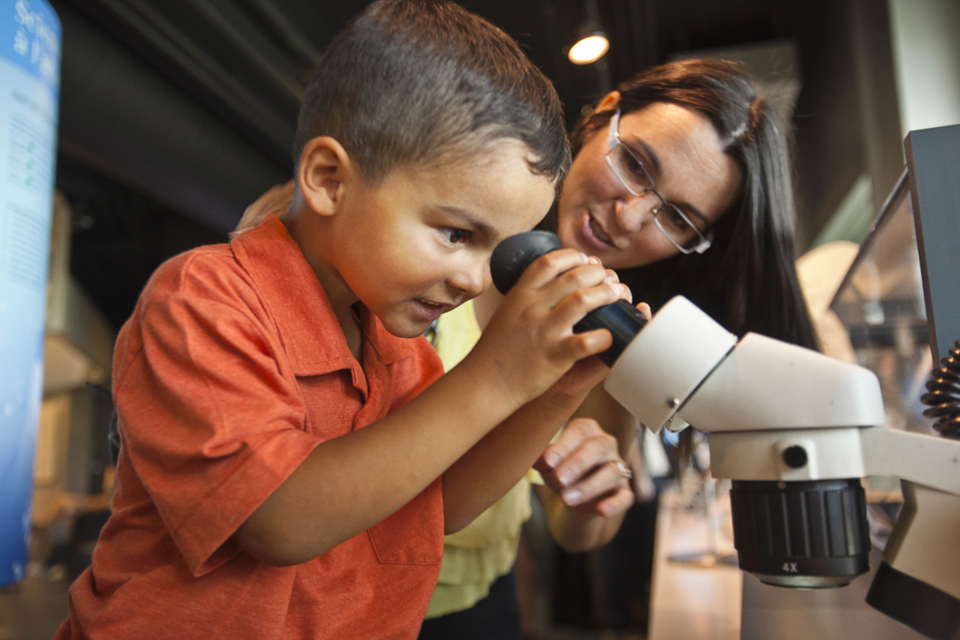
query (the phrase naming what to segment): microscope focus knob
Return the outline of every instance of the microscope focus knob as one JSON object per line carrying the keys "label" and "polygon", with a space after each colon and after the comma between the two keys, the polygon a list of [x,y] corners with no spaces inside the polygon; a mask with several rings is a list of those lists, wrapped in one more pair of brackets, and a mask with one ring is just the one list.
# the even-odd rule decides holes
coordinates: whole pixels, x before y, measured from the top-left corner
{"label": "microscope focus knob", "polygon": [[730,495],[735,544],[741,569],[757,576],[761,581],[772,585],[803,588],[823,588],[841,586],[869,570],[869,554],[871,545],[866,517],[866,497],[859,479],[807,481],[733,481]]}
{"label": "microscope focus knob", "polygon": [[807,465],[808,461],[808,456],[806,451],[802,446],[796,445],[785,448],[782,455],[785,464],[792,469],[800,469]]}

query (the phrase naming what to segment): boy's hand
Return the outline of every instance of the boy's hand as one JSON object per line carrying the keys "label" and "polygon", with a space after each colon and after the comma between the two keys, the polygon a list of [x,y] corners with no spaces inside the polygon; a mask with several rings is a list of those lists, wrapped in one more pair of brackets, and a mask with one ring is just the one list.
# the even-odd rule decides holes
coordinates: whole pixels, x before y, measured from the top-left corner
{"label": "boy's hand", "polygon": [[[577,362],[551,389],[552,392],[565,396],[579,397],[583,393],[587,392],[602,380],[611,370],[597,358],[587,358]],[[652,314],[648,303],[638,303],[637,308],[644,316],[648,322],[652,319]],[[613,270],[607,270],[608,282],[620,283],[617,275]],[[627,286],[622,285],[626,290],[627,295],[624,299],[632,302],[632,294]],[[603,348],[597,353],[603,353]]]}
{"label": "boy's hand", "polygon": [[552,387],[554,393],[576,398],[600,381],[608,370],[597,358],[579,362],[610,347],[613,342],[609,332],[602,329],[575,334],[573,328],[588,312],[621,299],[631,300],[630,290],[621,284],[613,271],[605,270],[597,259],[571,249],[549,252],[531,264],[508,294],[485,330],[481,339],[465,362],[485,369],[480,378],[499,382],[507,397],[514,397],[518,407],[538,397]]}
{"label": "boy's hand", "polygon": [[577,418],[569,422],[557,440],[547,447],[534,466],[541,474],[547,486],[557,494],[565,505],[587,515],[597,515],[608,518],[624,513],[634,502],[634,495],[628,479],[616,463],[626,466],[618,453],[617,439],[603,430],[595,420],[587,418]]}

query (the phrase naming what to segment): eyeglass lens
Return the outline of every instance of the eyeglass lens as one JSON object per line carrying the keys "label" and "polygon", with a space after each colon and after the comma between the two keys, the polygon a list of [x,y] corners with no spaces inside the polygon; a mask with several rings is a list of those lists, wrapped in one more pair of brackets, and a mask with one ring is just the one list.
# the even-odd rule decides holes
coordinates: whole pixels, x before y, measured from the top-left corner
{"label": "eyeglass lens", "polygon": [[[621,143],[610,152],[611,165],[619,177],[633,194],[637,196],[652,192],[655,187],[655,182],[643,164]],[[656,216],[659,228],[678,244],[682,246],[696,243],[700,238],[700,232],[686,216],[675,206],[660,199],[661,203]]]}

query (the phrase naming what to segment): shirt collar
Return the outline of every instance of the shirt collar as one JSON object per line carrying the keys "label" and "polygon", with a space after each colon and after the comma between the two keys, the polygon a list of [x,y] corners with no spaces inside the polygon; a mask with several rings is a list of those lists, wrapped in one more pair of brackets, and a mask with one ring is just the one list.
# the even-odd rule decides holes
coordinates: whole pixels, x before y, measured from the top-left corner
{"label": "shirt collar", "polygon": [[[300,248],[281,221],[274,215],[269,215],[258,227],[239,234],[231,242],[231,247],[240,265],[249,273],[256,284],[259,296],[275,320],[282,340],[297,375],[319,375],[341,369],[350,369],[356,364],[324,289],[304,257]],[[386,365],[413,355],[412,341],[394,336],[385,330],[377,317],[366,311],[360,313],[366,344],[372,347]]]}

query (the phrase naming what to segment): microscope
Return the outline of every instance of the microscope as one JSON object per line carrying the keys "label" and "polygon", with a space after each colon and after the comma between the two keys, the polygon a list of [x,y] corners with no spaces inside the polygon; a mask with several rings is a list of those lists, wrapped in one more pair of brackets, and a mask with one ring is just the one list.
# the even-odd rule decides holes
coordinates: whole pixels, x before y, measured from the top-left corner
{"label": "microscope", "polygon": [[[599,357],[611,368],[603,388],[655,434],[664,428],[676,433],[692,425],[709,436],[712,476],[732,480],[731,505],[735,544],[740,568],[772,586],[811,589],[841,587],[869,570],[870,542],[862,477],[876,474],[900,477],[904,504],[866,600],[872,607],[935,640],[960,640],[960,440],[960,344],[929,385],[923,401],[940,420],[941,438],[887,428],[879,381],[873,371],[751,332],[739,340],[684,297],[674,297],[649,322],[624,300],[593,311],[573,329],[578,332],[604,327],[612,332],[614,345]],[[510,289],[530,262],[562,245],[554,233],[535,231],[507,238],[495,250],[491,263],[494,283],[502,293]]]}

